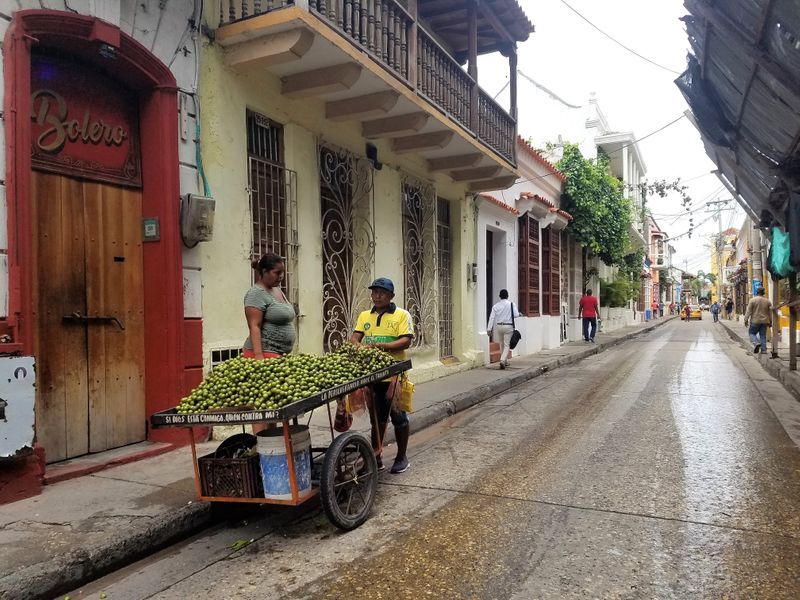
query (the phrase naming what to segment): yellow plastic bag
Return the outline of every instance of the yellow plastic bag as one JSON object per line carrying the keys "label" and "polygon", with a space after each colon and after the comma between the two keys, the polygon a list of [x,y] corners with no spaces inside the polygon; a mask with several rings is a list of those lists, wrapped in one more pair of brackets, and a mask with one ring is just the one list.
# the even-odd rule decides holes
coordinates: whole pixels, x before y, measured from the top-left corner
{"label": "yellow plastic bag", "polygon": [[395,406],[396,410],[406,412],[413,412],[413,403],[414,385],[404,372],[400,379],[399,385],[400,389],[399,393],[397,397]]}

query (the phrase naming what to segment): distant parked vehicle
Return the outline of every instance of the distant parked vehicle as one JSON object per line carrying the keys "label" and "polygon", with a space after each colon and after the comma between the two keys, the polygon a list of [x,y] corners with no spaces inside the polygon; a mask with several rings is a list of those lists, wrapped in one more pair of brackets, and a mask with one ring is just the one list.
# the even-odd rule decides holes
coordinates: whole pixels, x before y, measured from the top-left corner
{"label": "distant parked vehicle", "polygon": [[[700,305],[690,305],[690,312],[689,319],[702,320],[702,309]],[[681,320],[685,320],[685,313],[682,309],[681,314]]]}

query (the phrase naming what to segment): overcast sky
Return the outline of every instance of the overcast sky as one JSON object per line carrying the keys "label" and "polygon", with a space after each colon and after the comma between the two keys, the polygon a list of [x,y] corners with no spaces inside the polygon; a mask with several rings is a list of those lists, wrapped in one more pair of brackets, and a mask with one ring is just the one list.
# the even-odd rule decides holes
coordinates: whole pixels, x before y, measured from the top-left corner
{"label": "overcast sky", "polygon": [[[537,31],[519,47],[519,70],[569,104],[582,106],[577,109],[569,108],[522,77],[518,77],[519,133],[539,147],[561,135],[565,141],[579,141],[587,135],[584,125],[588,112],[587,104],[591,93],[595,94],[612,130],[632,132],[638,140],[679,117],[688,108],[673,79],[685,68],[689,44],[681,17],[687,13],[681,0],[564,0],[592,23],[624,45],[666,69],[651,64],[617,45],[568,8],[562,0],[518,0]],[[684,236],[671,242],[677,251],[676,266],[684,268],[684,261],[690,271],[710,270],[709,236],[716,234],[719,225],[708,212],[705,201],[730,198],[716,177],[708,173],[716,167],[706,155],[698,133],[689,121],[684,118],[638,144],[646,166],[648,179],[682,180],[689,188],[695,228],[691,238]],[[664,199],[651,199],[649,205],[660,227],[671,236],[678,236],[689,230],[689,218],[681,208],[680,196]],[[508,82],[508,61],[497,53],[479,60],[479,80],[482,87],[493,96]],[[745,213],[733,202],[735,209],[722,212],[722,229],[741,226]],[[498,102],[508,107],[508,89],[498,97]]]}

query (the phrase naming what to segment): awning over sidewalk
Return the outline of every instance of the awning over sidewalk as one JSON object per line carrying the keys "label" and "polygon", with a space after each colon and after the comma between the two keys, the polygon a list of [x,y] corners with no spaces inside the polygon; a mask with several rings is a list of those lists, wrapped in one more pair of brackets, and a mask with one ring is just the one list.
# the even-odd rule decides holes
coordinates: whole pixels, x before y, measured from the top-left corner
{"label": "awning over sidewalk", "polygon": [[676,81],[690,107],[709,156],[717,165],[719,178],[756,222],[766,226],[775,221],[784,226],[789,189],[800,182],[800,47],[797,42],[800,37],[800,13],[797,2],[792,0],[686,0],[685,5],[691,14],[684,18],[693,54],[689,56],[689,68]]}

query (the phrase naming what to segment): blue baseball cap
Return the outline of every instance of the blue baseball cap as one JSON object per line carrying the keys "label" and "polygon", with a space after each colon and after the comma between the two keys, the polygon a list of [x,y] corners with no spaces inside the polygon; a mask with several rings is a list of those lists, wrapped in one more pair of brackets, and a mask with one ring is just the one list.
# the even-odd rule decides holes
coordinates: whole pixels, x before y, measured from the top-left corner
{"label": "blue baseball cap", "polygon": [[369,287],[369,289],[380,288],[388,291],[394,295],[394,286],[393,282],[389,279],[384,277],[376,278]]}

